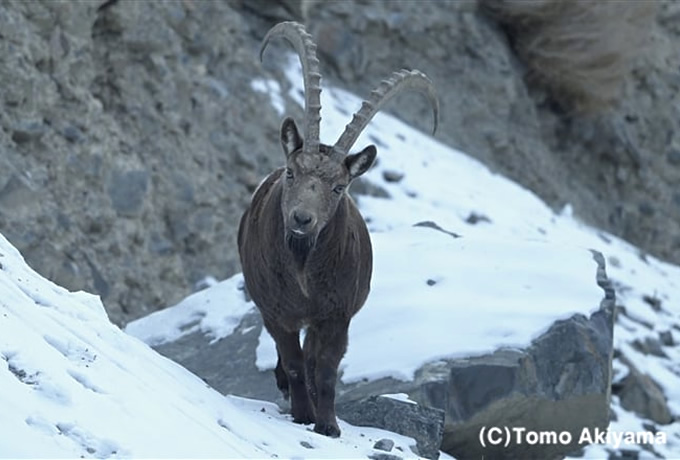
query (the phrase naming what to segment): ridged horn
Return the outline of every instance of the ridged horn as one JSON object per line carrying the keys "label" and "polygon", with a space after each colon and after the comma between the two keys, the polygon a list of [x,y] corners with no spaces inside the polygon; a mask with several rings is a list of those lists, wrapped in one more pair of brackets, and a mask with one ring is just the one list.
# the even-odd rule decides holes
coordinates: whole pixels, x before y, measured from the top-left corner
{"label": "ridged horn", "polygon": [[433,108],[434,114],[434,122],[433,135],[438,127],[439,105],[434,86],[428,77],[418,70],[403,70],[394,72],[390,78],[382,81],[378,87],[372,91],[369,100],[362,103],[362,107],[356,112],[333,148],[334,155],[347,154],[361,133],[375,115],[386,103],[396,95],[407,89],[419,90],[426,95]]}
{"label": "ridged horn", "polygon": [[262,41],[260,52],[260,60],[262,61],[264,51],[272,38],[281,37],[285,39],[292,45],[299,57],[302,66],[305,97],[304,119],[303,132],[304,130],[303,147],[304,152],[319,152],[320,119],[321,106],[320,102],[321,84],[321,75],[319,69],[319,61],[316,56],[316,46],[312,39],[311,35],[307,33],[303,25],[296,22],[289,21],[280,23],[271,28]]}

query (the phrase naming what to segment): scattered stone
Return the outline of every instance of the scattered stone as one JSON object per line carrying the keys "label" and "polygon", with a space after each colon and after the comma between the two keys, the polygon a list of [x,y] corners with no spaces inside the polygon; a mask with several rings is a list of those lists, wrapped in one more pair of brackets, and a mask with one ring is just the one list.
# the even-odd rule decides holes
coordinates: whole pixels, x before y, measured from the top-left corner
{"label": "scattered stone", "polygon": [[368,459],[369,458],[373,460],[402,460],[402,457],[392,454],[380,452],[376,453],[375,453],[368,455]]}
{"label": "scattered stone", "polygon": [[665,331],[659,332],[659,339],[664,346],[675,346],[676,344],[671,330],[669,330]]}
{"label": "scattered stone", "polygon": [[662,346],[660,340],[652,337],[646,337],[643,342],[639,339],[635,339],[632,343],[633,348],[637,350],[646,355],[651,355],[663,358],[668,358],[668,355],[663,351]]}
{"label": "scattered stone", "polygon": [[404,174],[397,171],[387,170],[383,172],[383,178],[386,182],[391,183],[396,183],[400,182],[403,178]]}
{"label": "scattered stone", "polygon": [[77,143],[83,141],[85,137],[82,131],[77,127],[73,125],[69,125],[62,130],[62,134],[66,140],[72,143]]}
{"label": "scattered stone", "polygon": [[631,321],[640,325],[650,330],[654,330],[654,324],[639,317],[635,315],[628,314],[626,307],[621,305],[616,305],[616,315],[618,316],[619,314],[624,316]]}
{"label": "scattered stone", "polygon": [[465,221],[469,224],[474,225],[480,222],[484,222],[491,223],[491,219],[486,216],[482,214],[477,213],[473,211],[470,214],[466,219]]}
{"label": "scattered stone", "polygon": [[667,159],[670,164],[676,166],[680,166],[680,149],[676,148],[673,148],[667,155]]}
{"label": "scattered stone", "polygon": [[173,245],[171,241],[156,232],[152,232],[150,236],[148,243],[148,247],[151,252],[158,255],[163,256],[169,255],[173,253]]}
{"label": "scattered stone", "polygon": [[120,215],[128,217],[133,217],[139,214],[142,208],[147,191],[149,182],[149,172],[144,170],[125,171],[118,171],[114,172],[107,188],[110,199],[113,207]]}
{"label": "scattered stone", "polygon": [[652,309],[656,312],[660,312],[662,309],[662,301],[658,298],[656,296],[644,295],[643,297],[643,301],[652,307]]}
{"label": "scattered stone", "polygon": [[436,283],[436,281],[432,279],[428,279],[426,282],[428,286],[434,286]]}
{"label": "scattered stone", "polygon": [[643,374],[626,358],[622,356],[622,360],[629,368],[629,373],[620,383],[620,389],[618,393],[623,408],[655,422],[664,425],[672,423],[673,418],[667,404],[666,399],[660,387],[650,376]]}
{"label": "scattered stone", "polygon": [[0,208],[4,208],[15,212],[20,209],[25,209],[37,205],[36,200],[39,195],[28,180],[14,173],[9,179],[4,186],[0,187]]}
{"label": "scattered stone", "polygon": [[393,449],[394,445],[394,441],[389,439],[384,438],[379,440],[375,443],[373,447],[374,449],[389,452]]}
{"label": "scattered stone", "polygon": [[442,232],[451,236],[455,238],[458,238],[462,236],[460,235],[455,233],[444,229],[434,222],[432,221],[423,221],[417,223],[412,226],[417,227],[422,227],[429,228]]}
{"label": "scattered stone", "polygon": [[655,211],[655,210],[654,206],[647,202],[642,202],[638,207],[639,210],[642,215],[646,217],[650,217],[654,215]]}
{"label": "scattered stone", "polygon": [[622,448],[617,450],[610,453],[608,459],[609,460],[638,460],[640,457],[640,451],[631,449],[624,449]]}
{"label": "scattered stone", "polygon": [[371,196],[378,198],[390,198],[390,194],[384,188],[374,184],[371,182],[360,177],[353,181],[350,189],[350,193],[356,200],[359,195]]}
{"label": "scattered stone", "polygon": [[314,446],[309,443],[308,442],[303,440],[304,441],[300,441],[300,445],[305,448],[310,449],[314,449]]}
{"label": "scattered stone", "polygon": [[607,258],[609,265],[610,265],[615,268],[619,268],[621,267],[621,263],[619,258],[615,256],[610,256]]}
{"label": "scattered stone", "polygon": [[46,133],[46,127],[42,121],[29,120],[20,122],[15,126],[12,132],[12,140],[18,144],[24,143],[41,138]]}

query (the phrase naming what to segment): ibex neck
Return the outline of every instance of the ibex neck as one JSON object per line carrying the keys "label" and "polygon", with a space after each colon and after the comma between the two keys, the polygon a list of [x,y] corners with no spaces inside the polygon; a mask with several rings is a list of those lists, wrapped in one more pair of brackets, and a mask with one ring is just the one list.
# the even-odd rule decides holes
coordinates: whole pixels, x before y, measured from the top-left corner
{"label": "ibex neck", "polygon": [[327,276],[328,269],[332,271],[337,262],[333,260],[344,253],[345,240],[348,229],[347,214],[348,198],[342,198],[334,215],[313,241],[302,239],[298,241],[293,241],[287,246],[293,259],[296,279],[304,295],[309,298],[309,285],[316,276]]}

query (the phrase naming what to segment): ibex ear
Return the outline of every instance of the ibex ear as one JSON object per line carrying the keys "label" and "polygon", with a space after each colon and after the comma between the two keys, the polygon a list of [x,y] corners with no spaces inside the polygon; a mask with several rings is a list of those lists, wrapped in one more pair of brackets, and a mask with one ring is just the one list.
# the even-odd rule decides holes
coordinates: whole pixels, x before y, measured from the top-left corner
{"label": "ibex ear", "polygon": [[377,151],[375,145],[370,145],[360,152],[355,154],[350,154],[346,156],[344,162],[350,174],[350,181],[364,174],[372,165],[376,157]]}
{"label": "ibex ear", "polygon": [[280,137],[283,148],[287,158],[292,152],[302,148],[303,142],[293,118],[288,117],[282,122]]}

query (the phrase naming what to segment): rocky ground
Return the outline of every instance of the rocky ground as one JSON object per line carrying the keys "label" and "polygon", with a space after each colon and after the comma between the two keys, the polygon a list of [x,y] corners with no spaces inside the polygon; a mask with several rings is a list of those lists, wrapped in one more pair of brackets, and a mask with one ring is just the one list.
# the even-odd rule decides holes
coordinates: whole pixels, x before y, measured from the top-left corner
{"label": "rocky ground", "polygon": [[[266,95],[251,86],[253,79],[278,76],[276,53],[268,51],[265,68],[256,61],[258,44],[267,29],[280,20],[295,19],[305,23],[318,41],[324,79],[364,95],[393,70],[408,67],[426,71],[438,88],[442,110],[438,139],[481,159],[493,169],[524,184],[556,208],[571,202],[580,218],[616,234],[671,262],[680,263],[680,133],[679,73],[680,3],[659,1],[647,49],[639,55],[624,82],[623,95],[612,108],[586,115],[562,110],[548,92],[528,82],[524,62],[518,57],[504,28],[474,2],[324,2],[285,0],[279,2],[209,1],[128,2],[123,0],[82,2],[16,1],[0,3],[0,230],[39,272],[70,289],[85,289],[101,296],[113,321],[121,324],[178,301],[210,275],[220,279],[240,270],[234,239],[241,213],[258,181],[282,159],[277,135],[281,116],[272,110]],[[429,129],[428,105],[415,95],[394,101],[388,110],[424,129]],[[286,104],[288,113],[300,117],[294,104]]]}

